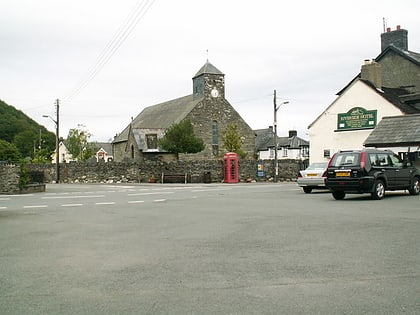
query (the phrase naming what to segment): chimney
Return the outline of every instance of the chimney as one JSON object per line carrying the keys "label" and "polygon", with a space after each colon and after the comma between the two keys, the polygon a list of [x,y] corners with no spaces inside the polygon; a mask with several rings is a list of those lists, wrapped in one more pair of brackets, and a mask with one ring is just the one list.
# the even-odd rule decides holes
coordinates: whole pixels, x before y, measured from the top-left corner
{"label": "chimney", "polygon": [[366,80],[370,82],[377,88],[382,88],[382,76],[381,65],[373,60],[372,61],[368,60],[365,60],[364,63],[361,68],[361,78],[362,80]]}
{"label": "chimney", "polygon": [[289,138],[291,138],[297,136],[297,131],[295,130],[289,130]]}
{"label": "chimney", "polygon": [[401,50],[407,51],[408,49],[408,32],[407,30],[401,29],[401,25],[397,25],[396,30],[393,31],[392,32],[390,28],[387,28],[386,32],[381,34],[381,51],[384,51],[388,46],[392,45]]}

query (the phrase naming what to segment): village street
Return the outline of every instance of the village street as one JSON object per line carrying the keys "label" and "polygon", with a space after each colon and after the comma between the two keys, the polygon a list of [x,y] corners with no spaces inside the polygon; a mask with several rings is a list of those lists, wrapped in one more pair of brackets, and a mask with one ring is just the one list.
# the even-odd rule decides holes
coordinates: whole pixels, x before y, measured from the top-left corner
{"label": "village street", "polygon": [[404,192],[388,193],[382,201],[370,200],[369,195],[350,195],[341,201],[334,200],[329,192],[321,191],[306,194],[294,183],[255,183],[251,184],[203,184],[183,185],[173,184],[81,185],[49,184],[45,193],[26,195],[0,195],[0,314],[415,314],[420,312],[420,223],[419,196],[410,196]]}

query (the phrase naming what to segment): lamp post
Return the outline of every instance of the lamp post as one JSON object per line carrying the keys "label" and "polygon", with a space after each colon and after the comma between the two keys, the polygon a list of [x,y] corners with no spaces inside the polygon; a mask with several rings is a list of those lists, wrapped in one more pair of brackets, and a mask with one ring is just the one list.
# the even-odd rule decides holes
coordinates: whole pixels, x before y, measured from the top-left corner
{"label": "lamp post", "polygon": [[277,111],[281,105],[288,104],[289,102],[290,101],[285,101],[277,105],[276,96],[276,90],[274,90],[274,96],[273,100],[274,110],[274,124],[273,122],[274,128],[274,148],[275,152],[274,163],[275,171],[274,178],[274,182],[278,182],[278,152],[277,129]]}
{"label": "lamp post", "polygon": [[44,118],[49,118],[55,123],[56,129],[56,157],[56,183],[59,183],[60,178],[59,173],[59,99],[57,99],[56,102],[56,119],[53,119],[51,116],[47,115],[43,115]]}

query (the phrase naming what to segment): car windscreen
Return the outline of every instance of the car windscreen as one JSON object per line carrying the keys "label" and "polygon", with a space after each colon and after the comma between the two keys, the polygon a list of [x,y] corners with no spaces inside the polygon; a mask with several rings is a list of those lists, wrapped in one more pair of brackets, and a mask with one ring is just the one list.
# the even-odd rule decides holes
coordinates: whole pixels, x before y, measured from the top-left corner
{"label": "car windscreen", "polygon": [[332,160],[330,166],[335,167],[339,167],[343,166],[347,167],[358,166],[360,165],[360,153],[348,152],[344,152],[340,153],[337,153]]}
{"label": "car windscreen", "polygon": [[328,163],[313,163],[305,170],[324,170],[326,168],[327,164]]}

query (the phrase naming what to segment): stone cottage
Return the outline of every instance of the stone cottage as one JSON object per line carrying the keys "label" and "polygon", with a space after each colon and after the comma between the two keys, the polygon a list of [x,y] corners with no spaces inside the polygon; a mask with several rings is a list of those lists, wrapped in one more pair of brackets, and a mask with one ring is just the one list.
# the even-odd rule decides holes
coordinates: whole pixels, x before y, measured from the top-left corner
{"label": "stone cottage", "polygon": [[113,147],[114,161],[141,161],[151,159],[163,159],[167,153],[158,147],[158,139],[163,137],[167,128],[186,119],[190,120],[194,127],[195,135],[204,140],[205,148],[201,153],[180,155],[183,160],[218,159],[227,152],[223,145],[222,138],[222,132],[231,124],[236,124],[243,141],[242,148],[247,154],[247,159],[253,159],[255,150],[255,135],[253,131],[233,107],[225,98],[225,85],[224,74],[207,61],[193,77],[193,94],[181,97],[159,104],[147,107],[119,134],[113,140]]}

